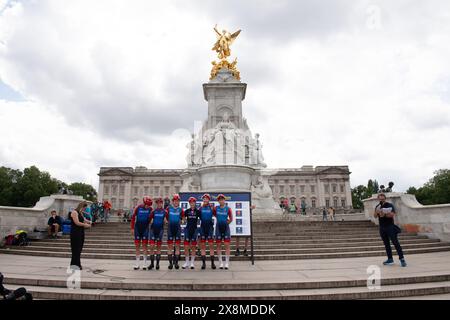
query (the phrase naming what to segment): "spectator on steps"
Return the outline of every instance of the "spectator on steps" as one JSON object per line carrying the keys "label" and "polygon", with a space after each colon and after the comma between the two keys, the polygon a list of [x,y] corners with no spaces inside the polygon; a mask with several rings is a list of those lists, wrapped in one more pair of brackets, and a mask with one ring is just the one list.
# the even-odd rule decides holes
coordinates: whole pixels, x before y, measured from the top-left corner
{"label": "spectator on steps", "polygon": [[326,208],[324,207],[322,211],[323,219],[323,221],[328,221],[327,212]]}
{"label": "spectator on steps", "polygon": [[328,213],[330,217],[331,222],[332,221],[335,221],[335,211],[333,207],[331,207],[328,209]]}
{"label": "spectator on steps", "polygon": [[247,257],[248,255],[248,251],[247,251],[250,238],[251,237],[245,236],[247,237],[241,237],[237,236],[236,239],[236,247],[235,256],[239,256],[241,255],[240,248],[240,240],[241,238],[245,238],[244,244],[244,248],[243,255]]}
{"label": "spectator on steps", "polygon": [[56,238],[58,233],[61,229],[62,222],[60,218],[57,214],[56,210],[52,210],[51,212],[51,216],[48,221],[48,225],[47,228],[48,232],[48,236],[51,237]]}

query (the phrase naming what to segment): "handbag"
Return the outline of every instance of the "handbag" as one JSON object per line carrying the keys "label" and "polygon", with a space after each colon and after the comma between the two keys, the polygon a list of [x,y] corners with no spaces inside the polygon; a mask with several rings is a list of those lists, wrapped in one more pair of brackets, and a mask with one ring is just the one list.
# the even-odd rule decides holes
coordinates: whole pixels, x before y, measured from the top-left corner
{"label": "handbag", "polygon": [[394,224],[394,231],[398,234],[402,232],[402,230],[399,226]]}

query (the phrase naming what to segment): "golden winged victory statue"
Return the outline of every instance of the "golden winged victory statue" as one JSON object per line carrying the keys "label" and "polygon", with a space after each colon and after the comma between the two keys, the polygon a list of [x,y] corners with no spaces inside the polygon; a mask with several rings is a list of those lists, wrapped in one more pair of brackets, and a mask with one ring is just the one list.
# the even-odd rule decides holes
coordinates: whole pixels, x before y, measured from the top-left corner
{"label": "golden winged victory statue", "polygon": [[220,62],[212,61],[213,67],[211,73],[211,80],[215,78],[220,69],[225,68],[229,69],[237,80],[240,80],[240,74],[236,67],[237,59],[236,59],[231,63],[226,60],[231,54],[230,46],[239,35],[241,31],[240,29],[232,34],[225,30],[219,32],[216,25],[214,28],[217,38],[217,40],[212,50],[217,52]]}

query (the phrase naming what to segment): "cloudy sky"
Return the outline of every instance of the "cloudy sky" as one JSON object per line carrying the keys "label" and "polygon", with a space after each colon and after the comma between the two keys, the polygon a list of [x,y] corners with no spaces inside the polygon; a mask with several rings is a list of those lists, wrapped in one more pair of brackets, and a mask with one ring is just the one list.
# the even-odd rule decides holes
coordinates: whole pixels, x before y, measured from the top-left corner
{"label": "cloudy sky", "polygon": [[371,177],[384,184],[393,179],[401,192],[411,185],[420,186],[430,178],[435,170],[450,167],[450,1],[352,1],[240,0],[216,1],[79,0],[75,1],[47,0],[0,1],[0,165],[22,169],[33,164],[67,182],[82,181],[98,186],[97,172],[101,166],[146,166],[150,168],[182,168],[186,167],[187,143],[195,121],[203,121],[207,114],[207,105],[203,98],[202,83],[207,82],[214,53],[211,48],[216,38],[211,28],[216,24],[231,31],[242,29],[242,33],[232,47],[232,55],[238,57],[242,80],[249,84],[243,111],[253,132],[261,134],[265,159],[269,167],[299,167],[303,165],[350,165],[352,186],[365,183]]}

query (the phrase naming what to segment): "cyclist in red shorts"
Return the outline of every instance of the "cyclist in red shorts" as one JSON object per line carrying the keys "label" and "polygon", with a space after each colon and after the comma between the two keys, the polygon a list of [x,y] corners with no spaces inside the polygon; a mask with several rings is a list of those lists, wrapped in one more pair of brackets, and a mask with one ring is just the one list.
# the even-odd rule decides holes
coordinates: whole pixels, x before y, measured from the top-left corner
{"label": "cyclist in red shorts", "polygon": [[[215,236],[217,248],[217,252],[220,264],[220,269],[226,268],[226,271],[229,267],[230,251],[230,246],[231,236],[229,224],[233,221],[232,212],[230,207],[226,206],[225,201],[226,200],[224,194],[220,194],[216,197],[219,202],[219,206],[214,207],[213,214],[216,218]],[[222,258],[222,242],[224,242],[226,255],[225,256],[225,267]]]}
{"label": "cyclist in red shorts", "polygon": [[203,271],[206,267],[206,243],[208,240],[209,246],[210,255],[211,263],[211,268],[216,269],[214,253],[214,236],[213,213],[213,207],[209,202],[211,198],[209,194],[205,194],[202,196],[203,204],[200,208],[200,217],[201,223],[200,230],[202,267],[201,268]]}
{"label": "cyclist in red shorts", "polygon": [[[157,207],[153,211],[150,216],[150,230],[149,234],[150,250],[150,257],[151,263],[149,269],[150,271],[155,267],[154,263],[155,257],[156,254],[156,268],[158,271],[160,267],[161,249],[162,241],[164,230],[164,221],[166,217],[166,211],[163,207],[163,200],[160,196],[155,200]],[[155,248],[155,243],[156,245],[156,251]]]}
{"label": "cyclist in red shorts", "polygon": [[[195,197],[190,197],[188,201],[190,206],[185,212],[184,216],[186,221],[185,233],[184,248],[185,257],[186,261],[182,268],[185,269],[189,267],[193,270],[195,268],[194,263],[196,254],[197,238],[197,224],[200,217],[200,211],[196,207],[196,201],[197,201]],[[189,255],[189,250],[192,252]]]}
{"label": "cyclist in red shorts", "polygon": [[136,263],[133,270],[138,270],[140,267],[140,248],[142,242],[142,246],[144,254],[143,258],[144,258],[143,270],[147,270],[147,258],[148,252],[147,247],[149,234],[149,230],[150,216],[152,212],[152,200],[148,197],[143,198],[143,203],[135,208],[131,221],[131,232],[134,237],[134,239],[136,250]]}
{"label": "cyclist in red shorts", "polygon": [[[172,199],[172,205],[166,209],[166,218],[168,222],[168,241],[167,239],[168,247],[168,255],[169,265],[168,267],[171,271],[175,265],[175,269],[179,269],[179,265],[178,263],[180,256],[181,232],[181,228],[180,223],[184,216],[184,210],[179,206],[180,202],[180,196],[177,194],[175,194]],[[175,255],[173,255],[174,242],[175,244]]]}

